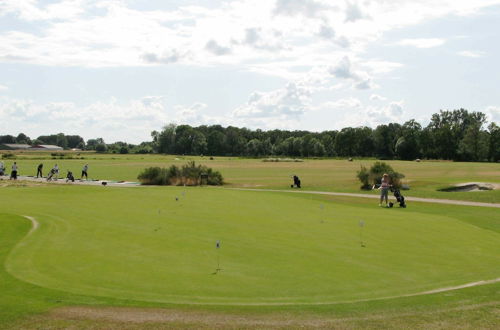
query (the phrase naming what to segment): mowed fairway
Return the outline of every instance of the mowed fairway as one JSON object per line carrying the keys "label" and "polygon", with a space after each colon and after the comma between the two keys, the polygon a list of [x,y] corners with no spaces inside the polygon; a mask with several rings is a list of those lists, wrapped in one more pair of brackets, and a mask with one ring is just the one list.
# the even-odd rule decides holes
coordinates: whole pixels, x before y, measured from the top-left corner
{"label": "mowed fairway", "polygon": [[[116,298],[154,303],[239,305],[324,304],[376,299],[419,293],[430,290],[500,277],[500,240],[497,209],[414,204],[408,209],[385,209],[376,207],[376,202],[356,199],[317,197],[282,193],[235,191],[213,188],[151,187],[127,188],[64,186],[4,187],[1,201],[2,213],[32,216],[38,221],[39,227],[21,240],[9,254],[5,263],[6,270],[16,278],[39,286],[87,296]],[[219,257],[222,270],[214,275]],[[221,240],[221,248],[216,251],[215,240]]]}

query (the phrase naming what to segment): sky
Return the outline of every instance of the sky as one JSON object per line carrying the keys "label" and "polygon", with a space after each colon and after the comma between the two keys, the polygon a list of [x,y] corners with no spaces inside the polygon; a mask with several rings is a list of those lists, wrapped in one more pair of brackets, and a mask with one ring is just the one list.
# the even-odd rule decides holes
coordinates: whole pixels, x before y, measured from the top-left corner
{"label": "sky", "polygon": [[0,0],[0,135],[24,133],[33,138],[43,135],[60,133],[80,135],[86,139],[101,137],[108,143],[119,141],[134,143],[151,140],[150,133],[170,123],[198,126],[215,124],[265,130],[278,129],[320,131],[362,126],[372,127],[393,122],[402,123],[413,118],[426,127],[433,113],[461,108],[485,113],[489,121],[500,122],[500,0],[224,0],[43,0]]}

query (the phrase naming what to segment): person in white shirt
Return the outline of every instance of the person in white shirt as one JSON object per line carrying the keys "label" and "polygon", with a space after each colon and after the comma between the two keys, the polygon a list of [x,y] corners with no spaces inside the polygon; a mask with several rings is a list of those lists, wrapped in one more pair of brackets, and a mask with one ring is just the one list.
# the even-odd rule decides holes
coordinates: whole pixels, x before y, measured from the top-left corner
{"label": "person in white shirt", "polygon": [[81,177],[81,181],[85,175],[86,180],[88,180],[88,173],[87,175],[88,168],[88,164],[85,164],[82,169]]}
{"label": "person in white shirt", "polygon": [[379,188],[381,191],[379,206],[382,206],[382,203],[385,198],[385,206],[388,207],[388,192],[390,188],[390,178],[388,174],[386,172],[381,179],[381,184]]}
{"label": "person in white shirt", "polygon": [[17,180],[17,176],[18,170],[17,164],[15,161],[12,166],[12,169],[10,179]]}

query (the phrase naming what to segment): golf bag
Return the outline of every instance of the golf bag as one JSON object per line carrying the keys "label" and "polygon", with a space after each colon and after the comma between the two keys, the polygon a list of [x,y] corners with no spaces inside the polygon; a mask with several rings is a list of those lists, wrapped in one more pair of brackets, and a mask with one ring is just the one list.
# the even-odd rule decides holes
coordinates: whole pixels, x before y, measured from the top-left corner
{"label": "golf bag", "polygon": [[75,182],[74,176],[73,175],[71,171],[68,171],[66,178],[66,182],[70,181]]}
{"label": "golf bag", "polygon": [[[405,198],[404,197],[400,192],[401,191],[397,188],[391,188],[392,193],[393,191],[394,196],[399,204],[400,207],[406,208]],[[391,208],[393,204],[391,202],[390,204],[392,204],[391,206]]]}
{"label": "golf bag", "polygon": [[295,185],[297,188],[301,188],[301,182],[299,178],[297,177],[299,176],[294,175],[293,178],[294,183],[291,186],[292,189]]}

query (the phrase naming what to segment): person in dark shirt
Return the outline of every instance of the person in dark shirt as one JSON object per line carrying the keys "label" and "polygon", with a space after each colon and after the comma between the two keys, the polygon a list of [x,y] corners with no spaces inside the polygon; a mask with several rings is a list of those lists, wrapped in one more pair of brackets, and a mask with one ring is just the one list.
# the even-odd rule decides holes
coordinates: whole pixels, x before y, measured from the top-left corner
{"label": "person in dark shirt", "polygon": [[44,164],[40,163],[37,168],[37,176],[35,177],[39,178],[38,177],[42,178],[43,176],[42,172],[43,166],[43,165]]}

